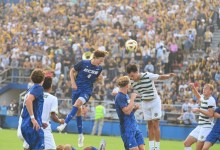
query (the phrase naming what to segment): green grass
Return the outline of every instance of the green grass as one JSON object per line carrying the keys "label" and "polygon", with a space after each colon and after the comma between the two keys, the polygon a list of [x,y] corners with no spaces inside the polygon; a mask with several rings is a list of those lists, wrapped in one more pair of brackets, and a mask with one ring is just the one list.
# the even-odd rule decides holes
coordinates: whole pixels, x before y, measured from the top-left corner
{"label": "green grass", "polygon": [[[22,143],[17,137],[16,130],[10,130],[2,129],[4,130],[0,130],[0,150],[23,150],[22,147]],[[100,140],[103,138],[106,140],[107,144],[107,150],[124,150],[122,141],[120,137],[102,136],[97,136],[85,135],[85,139],[84,142],[85,146],[89,146],[92,145],[98,148]],[[56,144],[70,144],[76,147],[77,145],[77,141],[78,135],[76,134],[64,134],[54,133],[54,137],[56,141]],[[183,150],[183,145],[182,141],[174,141],[162,140],[161,143],[161,150]],[[209,150],[220,150],[220,144],[216,144]],[[146,145],[146,150],[148,150],[148,140],[147,138],[145,139]],[[195,149],[195,144],[193,147],[193,150]],[[77,148],[77,150],[81,150],[83,149]]]}

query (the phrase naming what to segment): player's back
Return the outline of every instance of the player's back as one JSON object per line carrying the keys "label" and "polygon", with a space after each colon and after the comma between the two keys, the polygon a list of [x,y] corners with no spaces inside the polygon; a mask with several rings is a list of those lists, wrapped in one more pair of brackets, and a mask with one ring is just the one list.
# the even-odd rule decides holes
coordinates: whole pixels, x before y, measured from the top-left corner
{"label": "player's back", "polygon": [[[213,127],[213,130],[218,131],[219,134],[220,132],[220,118],[217,118],[215,123]],[[220,107],[219,107],[214,111],[217,112],[219,115],[220,113]]]}
{"label": "player's back", "polygon": [[[44,100],[43,95],[43,87],[38,84],[34,84],[27,92],[27,96],[28,94],[32,94],[35,98],[35,100],[33,102],[33,108],[34,116],[37,118],[35,118],[41,126],[42,122],[41,115],[42,115],[43,107]],[[27,120],[27,122],[30,118],[30,116],[26,107],[26,106],[25,104],[22,112],[22,116],[21,114],[23,120]]]}
{"label": "player's back", "polygon": [[95,82],[97,78],[100,74],[102,70],[102,68],[103,67],[99,66],[92,65],[90,60],[84,60],[80,62],[76,65],[74,67],[75,70],[79,72],[78,73],[76,77],[76,82],[78,89],[85,90],[92,90],[93,86],[94,81]]}
{"label": "player's back", "polygon": [[45,92],[44,93],[44,102],[42,116],[42,122],[45,123],[49,123],[50,119],[50,116],[51,112],[55,112],[57,115],[58,111],[58,102],[57,97],[54,96],[49,93]]}

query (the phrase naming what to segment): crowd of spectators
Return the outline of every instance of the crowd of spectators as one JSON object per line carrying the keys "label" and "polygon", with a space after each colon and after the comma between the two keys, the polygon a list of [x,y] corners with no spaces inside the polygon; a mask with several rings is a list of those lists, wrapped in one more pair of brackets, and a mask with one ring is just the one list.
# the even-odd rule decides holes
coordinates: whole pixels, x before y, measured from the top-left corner
{"label": "crowd of spectators", "polygon": [[[191,93],[190,88],[186,85],[190,82],[194,82],[200,92],[204,83],[212,83],[215,88],[213,95],[217,100],[220,96],[220,69],[219,65],[220,59],[220,46],[219,44],[217,54],[213,55],[213,51],[210,45],[212,41],[214,31],[217,30],[214,25],[220,28],[220,21],[219,17],[220,7],[220,1],[202,0],[122,0],[118,1],[114,0],[55,0],[51,1],[47,0],[36,0],[28,3],[21,1],[17,4],[11,3],[0,3],[0,70],[3,71],[9,67],[14,68],[12,76],[29,76],[33,68],[42,68],[53,71],[55,75],[53,80],[54,94],[61,98],[71,98],[71,86],[69,78],[69,71],[71,66],[82,59],[82,55],[86,52],[98,49],[109,51],[109,55],[104,64],[104,71],[103,73],[106,78],[104,83],[95,85],[93,99],[100,100],[113,99],[111,93],[115,85],[116,78],[125,73],[125,66],[130,63],[138,63],[141,71],[147,71],[160,74],[177,71],[178,76],[173,79],[170,86],[163,84],[159,93],[161,97],[165,112],[170,112],[181,111],[170,104],[181,104],[187,99],[193,98],[193,103],[198,100]],[[127,52],[124,45],[127,39],[135,39],[139,45],[137,52]],[[205,57],[194,58],[190,61],[187,60],[196,52],[200,52]],[[12,80],[16,83],[20,80]]]}

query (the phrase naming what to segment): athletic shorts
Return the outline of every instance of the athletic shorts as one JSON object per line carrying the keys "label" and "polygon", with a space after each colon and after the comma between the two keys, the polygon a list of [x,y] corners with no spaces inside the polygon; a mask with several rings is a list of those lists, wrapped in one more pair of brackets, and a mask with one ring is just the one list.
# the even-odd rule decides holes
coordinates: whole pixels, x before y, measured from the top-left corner
{"label": "athletic shorts", "polygon": [[41,150],[45,148],[44,143],[44,132],[42,128],[41,130],[41,128],[37,131],[30,126],[21,126],[21,132],[24,139],[28,144],[30,149],[34,149]]}
{"label": "athletic shorts", "polygon": [[215,130],[212,130],[207,137],[205,141],[209,142],[213,144],[217,142],[218,139],[220,142],[220,132],[216,132]]}
{"label": "athletic shorts", "polygon": [[142,109],[144,117],[144,120],[153,120],[160,119],[162,114],[161,107],[161,100],[159,97],[153,100],[148,102],[146,101],[142,101],[141,104]]}
{"label": "athletic shorts", "polygon": [[43,129],[44,133],[44,139],[45,149],[56,149],[56,145],[54,139],[51,129],[50,125],[45,129]]}
{"label": "athletic shorts", "polygon": [[128,150],[132,148],[139,147],[137,146],[145,144],[144,139],[142,133],[138,128],[137,130],[124,133],[123,132],[121,136],[124,143],[124,146],[126,150]]}
{"label": "athletic shorts", "polygon": [[83,104],[89,101],[90,97],[91,97],[91,93],[85,92],[81,91],[83,90],[78,89],[76,90],[72,90],[72,102],[73,106],[74,104],[78,98],[79,99],[83,102]]}
{"label": "athletic shorts", "polygon": [[198,141],[203,142],[205,141],[209,133],[211,132],[212,128],[206,128],[199,126],[197,126],[189,135],[193,137],[198,140]]}

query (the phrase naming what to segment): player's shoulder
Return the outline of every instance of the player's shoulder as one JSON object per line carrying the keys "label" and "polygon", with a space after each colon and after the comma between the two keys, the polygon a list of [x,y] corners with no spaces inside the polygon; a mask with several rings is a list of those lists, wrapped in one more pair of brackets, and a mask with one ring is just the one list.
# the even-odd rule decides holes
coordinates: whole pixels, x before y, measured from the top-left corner
{"label": "player's shoulder", "polygon": [[53,100],[57,100],[57,97],[49,93],[45,92],[44,91],[44,96],[46,96],[46,98]]}

